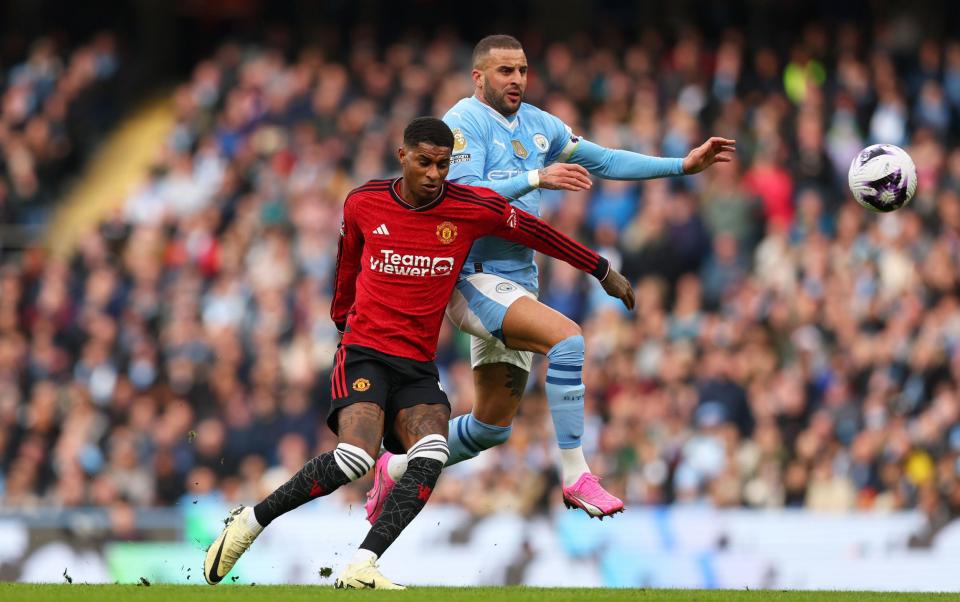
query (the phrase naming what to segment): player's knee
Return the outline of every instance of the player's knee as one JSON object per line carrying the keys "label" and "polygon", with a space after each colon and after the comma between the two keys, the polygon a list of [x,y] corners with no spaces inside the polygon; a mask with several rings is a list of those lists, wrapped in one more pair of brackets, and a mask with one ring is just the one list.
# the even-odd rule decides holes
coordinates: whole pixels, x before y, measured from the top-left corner
{"label": "player's knee", "polygon": [[548,359],[551,364],[556,364],[576,366],[583,364],[585,352],[585,344],[582,334],[578,333],[564,338],[550,349],[547,354]]}
{"label": "player's knee", "polygon": [[571,320],[567,319],[555,329],[556,336],[559,342],[574,337],[582,337],[582,330],[579,324]]}
{"label": "player's knee", "polygon": [[431,434],[422,438],[413,444],[407,451],[407,457],[408,465],[419,459],[428,460],[435,460],[439,462],[438,471],[446,464],[450,454],[447,439],[443,436],[439,434]]}
{"label": "player's knee", "polygon": [[338,466],[352,482],[360,478],[370,471],[374,465],[374,460],[371,453],[364,449],[355,445],[341,442],[337,446],[334,451],[334,457]]}
{"label": "player's knee", "polygon": [[547,331],[542,335],[544,339],[541,339],[533,350],[540,353],[547,353],[544,349],[548,350],[560,343],[570,338],[582,336],[582,330],[579,324],[565,317],[561,320],[557,320],[551,322]]}

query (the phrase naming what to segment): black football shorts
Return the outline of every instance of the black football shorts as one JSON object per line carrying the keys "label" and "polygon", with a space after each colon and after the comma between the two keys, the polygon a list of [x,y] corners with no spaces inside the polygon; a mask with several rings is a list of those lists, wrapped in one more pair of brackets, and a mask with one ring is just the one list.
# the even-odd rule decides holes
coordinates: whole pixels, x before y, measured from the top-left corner
{"label": "black football shorts", "polygon": [[423,362],[390,355],[362,346],[352,345],[338,347],[331,378],[332,401],[327,421],[328,426],[336,433],[338,429],[337,415],[340,409],[358,402],[370,402],[378,404],[385,413],[384,436],[384,448],[393,453],[402,453],[406,451],[394,434],[393,424],[398,412],[403,409],[419,405],[442,404],[450,408],[449,400],[440,385],[438,371],[434,362]]}

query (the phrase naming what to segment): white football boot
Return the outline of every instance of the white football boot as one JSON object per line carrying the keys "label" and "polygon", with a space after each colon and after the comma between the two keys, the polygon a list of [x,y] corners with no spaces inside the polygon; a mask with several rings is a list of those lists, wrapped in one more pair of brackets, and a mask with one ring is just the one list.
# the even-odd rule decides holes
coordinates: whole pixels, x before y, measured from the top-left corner
{"label": "white football boot", "polygon": [[335,585],[336,589],[372,589],[395,590],[405,590],[404,586],[394,584],[381,574],[373,558],[358,562],[347,566],[336,579]]}
{"label": "white football boot", "polygon": [[252,520],[253,507],[238,506],[224,521],[225,525],[223,530],[207,550],[204,566],[204,576],[208,584],[214,585],[220,582],[230,571],[243,553],[247,551],[258,535],[262,532],[263,528],[257,525],[253,527],[249,526],[251,522],[256,523]]}

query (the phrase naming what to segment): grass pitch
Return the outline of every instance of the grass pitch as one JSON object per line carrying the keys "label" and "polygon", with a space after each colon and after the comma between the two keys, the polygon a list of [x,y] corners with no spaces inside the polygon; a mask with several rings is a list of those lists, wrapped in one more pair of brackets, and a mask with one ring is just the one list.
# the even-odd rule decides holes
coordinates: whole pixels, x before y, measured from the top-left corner
{"label": "grass pitch", "polygon": [[403,592],[339,591],[329,586],[222,586],[156,585],[146,586],[124,585],[48,585],[0,583],[0,601],[77,602],[201,601],[222,600],[232,602],[268,600],[272,602],[316,602],[354,600],[388,599],[392,602],[484,602],[490,600],[526,602],[741,602],[767,601],[786,602],[923,601],[960,600],[960,594],[845,592],[815,591],[735,590],[571,589],[548,589],[521,587],[448,588],[415,587]]}

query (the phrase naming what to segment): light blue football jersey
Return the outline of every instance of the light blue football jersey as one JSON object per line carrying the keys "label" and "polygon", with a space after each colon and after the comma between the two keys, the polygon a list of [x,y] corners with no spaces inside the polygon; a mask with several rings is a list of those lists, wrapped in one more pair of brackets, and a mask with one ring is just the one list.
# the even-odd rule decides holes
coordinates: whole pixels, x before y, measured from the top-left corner
{"label": "light blue football jersey", "polygon": [[[443,120],[454,133],[454,147],[448,179],[460,184],[475,185],[479,182],[504,180],[522,175],[555,162],[568,147],[572,150],[578,139],[560,119],[527,103],[522,103],[517,113],[508,119],[473,96],[461,100],[446,113]],[[481,263],[484,273],[494,273],[517,283],[536,294],[538,290],[538,270],[534,260],[534,250],[496,237],[484,237],[474,243],[462,273],[468,275],[477,272],[476,265]],[[510,200],[513,205],[539,217],[540,211],[541,189],[535,188],[517,198]]]}

